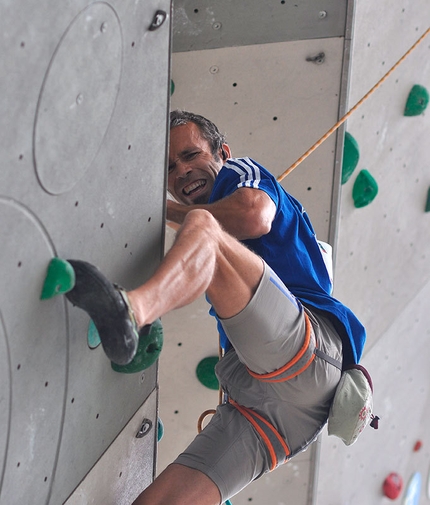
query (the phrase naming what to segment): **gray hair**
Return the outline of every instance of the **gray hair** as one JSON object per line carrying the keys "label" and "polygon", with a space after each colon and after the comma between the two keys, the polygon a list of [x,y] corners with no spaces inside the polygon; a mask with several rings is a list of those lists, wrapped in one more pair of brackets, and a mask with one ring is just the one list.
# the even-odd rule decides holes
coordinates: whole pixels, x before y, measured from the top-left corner
{"label": "gray hair", "polygon": [[192,122],[198,127],[202,136],[209,144],[213,155],[218,156],[220,148],[222,150],[222,144],[226,143],[226,136],[220,132],[215,124],[203,116],[190,112],[179,110],[175,110],[170,113],[170,129]]}

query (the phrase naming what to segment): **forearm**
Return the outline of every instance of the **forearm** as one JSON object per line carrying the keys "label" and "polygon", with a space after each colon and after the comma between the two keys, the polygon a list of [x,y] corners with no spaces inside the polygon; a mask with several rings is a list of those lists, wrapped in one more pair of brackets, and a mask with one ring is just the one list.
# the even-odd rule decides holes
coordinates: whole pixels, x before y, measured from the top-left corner
{"label": "forearm", "polygon": [[195,209],[201,209],[206,210],[212,214],[228,233],[241,240],[249,238],[256,238],[269,232],[276,210],[275,205],[267,195],[261,191],[248,189],[244,191],[238,191],[227,197],[211,204],[184,205],[171,201],[167,201],[167,219],[181,225],[188,212]]}

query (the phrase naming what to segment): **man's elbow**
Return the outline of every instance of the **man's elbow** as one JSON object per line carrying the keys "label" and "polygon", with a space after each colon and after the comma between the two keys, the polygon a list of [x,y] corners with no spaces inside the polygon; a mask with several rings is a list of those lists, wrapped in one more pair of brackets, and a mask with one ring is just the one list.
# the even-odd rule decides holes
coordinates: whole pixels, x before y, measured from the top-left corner
{"label": "man's elbow", "polygon": [[273,220],[260,215],[252,216],[245,220],[244,226],[240,229],[246,239],[254,239],[259,238],[267,234],[271,231],[272,225]]}

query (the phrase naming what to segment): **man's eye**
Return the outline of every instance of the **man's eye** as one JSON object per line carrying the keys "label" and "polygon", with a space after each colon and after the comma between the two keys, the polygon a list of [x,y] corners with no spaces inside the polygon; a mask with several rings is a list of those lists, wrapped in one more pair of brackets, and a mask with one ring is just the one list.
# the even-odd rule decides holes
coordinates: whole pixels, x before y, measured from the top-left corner
{"label": "man's eye", "polygon": [[189,153],[186,155],[186,159],[189,160],[190,160],[196,157],[199,153],[197,152],[191,152],[193,153]]}

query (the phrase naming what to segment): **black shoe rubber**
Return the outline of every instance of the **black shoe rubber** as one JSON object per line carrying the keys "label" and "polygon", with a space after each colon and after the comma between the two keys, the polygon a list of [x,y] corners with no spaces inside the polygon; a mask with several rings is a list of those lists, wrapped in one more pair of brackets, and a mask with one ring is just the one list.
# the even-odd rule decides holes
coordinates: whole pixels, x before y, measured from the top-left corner
{"label": "black shoe rubber", "polygon": [[114,363],[121,365],[125,365],[131,362],[136,353],[138,344],[138,336],[135,324],[131,319],[128,308],[118,289],[94,266],[89,263],[79,260],[68,260],[75,272],[76,280],[74,288],[65,295],[71,303],[87,312],[93,321],[98,331],[103,348],[108,358]]}

